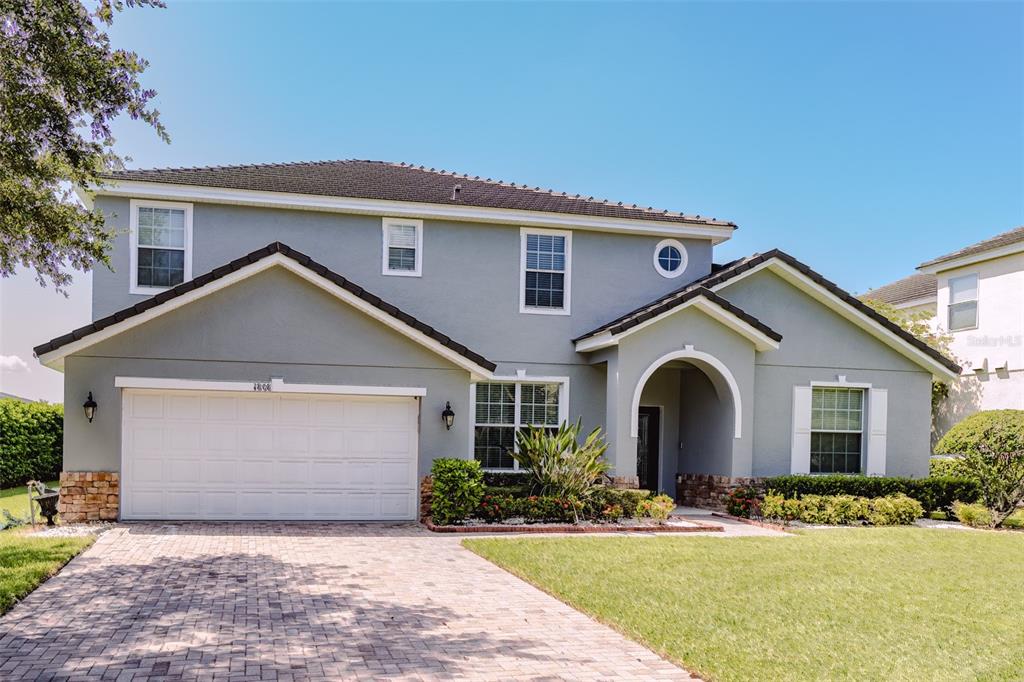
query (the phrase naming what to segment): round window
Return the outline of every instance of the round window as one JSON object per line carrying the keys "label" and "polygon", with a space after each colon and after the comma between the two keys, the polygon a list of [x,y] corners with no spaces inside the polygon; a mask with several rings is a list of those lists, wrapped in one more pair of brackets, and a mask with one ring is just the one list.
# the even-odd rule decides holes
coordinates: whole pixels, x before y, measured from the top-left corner
{"label": "round window", "polygon": [[657,245],[654,255],[654,266],[658,273],[667,278],[674,278],[682,274],[686,266],[687,256],[685,247],[678,240],[666,239]]}

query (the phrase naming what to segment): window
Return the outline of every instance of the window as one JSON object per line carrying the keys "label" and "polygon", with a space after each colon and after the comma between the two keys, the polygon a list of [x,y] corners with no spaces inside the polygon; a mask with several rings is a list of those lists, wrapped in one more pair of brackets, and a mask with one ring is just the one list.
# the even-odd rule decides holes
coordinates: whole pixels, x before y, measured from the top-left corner
{"label": "window", "polygon": [[155,293],[180,284],[191,278],[192,205],[167,202],[145,202],[133,200],[131,204],[131,273],[130,292],[144,294]]}
{"label": "window", "polygon": [[667,278],[674,278],[683,274],[687,264],[687,252],[682,243],[673,239],[666,239],[658,243],[654,252],[654,267],[659,274]]}
{"label": "window", "polygon": [[978,274],[973,274],[949,279],[948,329],[952,331],[977,328],[978,324]]}
{"label": "window", "polygon": [[857,388],[814,387],[812,391],[811,414],[810,473],[861,473],[864,413],[864,390]]}
{"label": "window", "polygon": [[474,455],[484,468],[518,470],[518,464],[511,455],[517,447],[515,434],[518,429],[529,426],[557,428],[563,419],[564,383],[533,383],[495,382],[475,384],[475,408]]}
{"label": "window", "polygon": [[569,314],[570,305],[571,233],[551,230],[522,230],[521,235],[521,283],[520,312],[552,314]]}
{"label": "window", "polygon": [[407,276],[420,276],[422,267],[422,243],[423,223],[419,220],[408,220],[389,218],[384,218],[382,223],[383,237],[382,262],[382,274],[386,275]]}

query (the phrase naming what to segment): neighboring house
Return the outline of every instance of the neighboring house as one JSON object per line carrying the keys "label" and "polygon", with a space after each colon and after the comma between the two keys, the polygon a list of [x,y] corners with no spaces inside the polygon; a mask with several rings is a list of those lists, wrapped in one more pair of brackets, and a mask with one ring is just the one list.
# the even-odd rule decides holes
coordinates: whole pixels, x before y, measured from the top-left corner
{"label": "neighboring house", "polygon": [[948,254],[922,263],[918,268],[919,273],[864,294],[863,298],[881,300],[908,312],[926,312],[935,317],[934,327],[951,335],[950,351],[964,367],[963,374],[951,388],[950,395],[936,414],[935,433],[939,437],[964,417],[980,410],[999,409],[1024,409],[1024,225]]}
{"label": "neighboring house", "polygon": [[581,417],[586,428],[604,427],[617,483],[678,492],[681,498],[756,476],[800,472],[926,475],[928,463],[930,382],[957,377],[960,368],[787,254],[773,251],[714,266],[713,247],[733,236],[733,222],[588,198],[401,164],[364,161],[125,171],[85,197],[117,232],[109,269],[94,272],[93,323],[35,348],[42,363],[65,371],[65,393],[71,406],[93,396],[97,408],[91,424],[81,409],[66,410],[65,518],[188,519],[416,519],[419,483],[436,457],[478,458],[487,469],[514,471],[515,431],[525,425],[549,427]]}

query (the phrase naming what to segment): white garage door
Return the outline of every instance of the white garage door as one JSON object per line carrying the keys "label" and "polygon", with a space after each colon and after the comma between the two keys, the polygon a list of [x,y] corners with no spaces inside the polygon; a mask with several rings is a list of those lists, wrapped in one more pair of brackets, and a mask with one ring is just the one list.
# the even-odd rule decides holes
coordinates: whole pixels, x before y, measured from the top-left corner
{"label": "white garage door", "polygon": [[410,520],[416,517],[418,403],[415,398],[124,389],[123,394],[122,519]]}

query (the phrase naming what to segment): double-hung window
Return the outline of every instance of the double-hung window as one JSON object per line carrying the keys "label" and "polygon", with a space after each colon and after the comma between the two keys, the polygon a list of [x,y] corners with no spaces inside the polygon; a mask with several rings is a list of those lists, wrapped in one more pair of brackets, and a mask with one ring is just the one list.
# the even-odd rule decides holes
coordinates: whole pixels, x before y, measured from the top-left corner
{"label": "double-hung window", "polygon": [[386,275],[409,276],[420,276],[422,272],[423,221],[419,220],[384,218],[382,223],[383,237],[382,260],[382,274]]}
{"label": "double-hung window", "polygon": [[570,314],[571,234],[565,231],[523,229],[521,233],[521,253],[520,312],[554,314]]}
{"label": "double-hung window", "polygon": [[978,324],[978,274],[968,275],[949,279],[948,329],[952,331],[977,328]]}
{"label": "double-hung window", "polygon": [[810,473],[842,473],[853,474],[861,472],[863,455],[864,405],[865,390],[858,388],[813,387],[811,399]]}
{"label": "double-hung window", "polygon": [[130,205],[131,259],[130,292],[146,294],[155,293],[180,284],[191,278],[192,204],[141,201],[133,200]]}
{"label": "double-hung window", "polygon": [[556,429],[563,420],[563,409],[565,394],[563,383],[537,383],[491,382],[475,384],[475,404],[474,455],[484,468],[517,470],[519,466],[511,454],[517,449],[516,431],[529,426]]}

